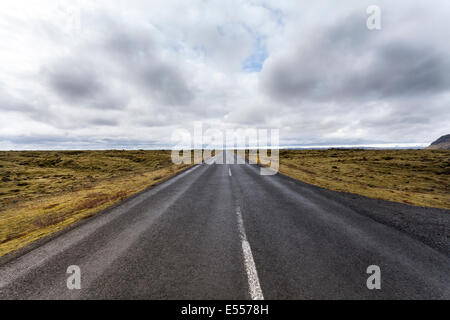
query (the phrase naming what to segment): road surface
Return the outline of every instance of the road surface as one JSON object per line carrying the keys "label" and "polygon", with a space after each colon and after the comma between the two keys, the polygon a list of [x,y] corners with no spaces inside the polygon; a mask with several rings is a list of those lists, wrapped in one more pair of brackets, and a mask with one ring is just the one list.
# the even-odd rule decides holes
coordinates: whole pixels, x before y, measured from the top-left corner
{"label": "road surface", "polygon": [[[245,164],[201,164],[97,216],[23,255],[0,266],[0,298],[5,299],[323,299],[450,299],[450,255],[429,245],[396,228],[379,222],[340,201],[341,194],[324,191],[281,175],[261,176],[257,166]],[[381,289],[368,290],[366,283],[370,274],[365,272],[370,265],[380,266]],[[81,289],[68,289],[67,280],[71,275],[65,272],[70,265],[80,266]],[[385,208],[370,204],[373,208],[364,208],[375,214]]]}

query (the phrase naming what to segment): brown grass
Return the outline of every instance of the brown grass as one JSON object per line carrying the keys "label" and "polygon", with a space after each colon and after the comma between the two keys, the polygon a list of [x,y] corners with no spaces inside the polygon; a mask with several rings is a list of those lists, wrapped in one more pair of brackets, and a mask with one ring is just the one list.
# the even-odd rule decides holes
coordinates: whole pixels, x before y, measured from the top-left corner
{"label": "brown grass", "polygon": [[144,151],[60,151],[0,152],[0,256],[18,249],[31,242],[62,229],[71,224],[86,218],[146,188],[164,180],[191,166],[186,164],[174,165],[171,160],[170,151]]}
{"label": "brown grass", "polygon": [[415,205],[450,209],[450,150],[373,150],[351,149],[331,149],[327,150],[280,150],[280,172],[302,181],[332,190],[355,193],[369,197]]}

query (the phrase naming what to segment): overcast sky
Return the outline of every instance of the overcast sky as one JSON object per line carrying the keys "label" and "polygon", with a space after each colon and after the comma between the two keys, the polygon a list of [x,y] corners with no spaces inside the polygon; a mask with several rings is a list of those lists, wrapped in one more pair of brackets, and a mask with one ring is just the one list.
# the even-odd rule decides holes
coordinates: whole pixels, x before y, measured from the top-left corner
{"label": "overcast sky", "polygon": [[[202,121],[205,128],[280,128],[280,145],[311,145],[428,143],[450,131],[450,1],[362,1],[222,1],[167,1],[37,1],[1,0],[0,6],[0,149],[148,148],[171,145],[171,134],[177,127],[192,130],[194,121]],[[366,8],[373,3],[381,8],[381,30],[368,30]]]}

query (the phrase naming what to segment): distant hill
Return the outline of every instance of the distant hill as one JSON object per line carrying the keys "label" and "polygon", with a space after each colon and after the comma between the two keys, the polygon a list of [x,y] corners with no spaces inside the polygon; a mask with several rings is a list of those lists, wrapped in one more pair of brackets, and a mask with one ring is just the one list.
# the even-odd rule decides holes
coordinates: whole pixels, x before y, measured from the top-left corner
{"label": "distant hill", "polygon": [[448,135],[441,136],[440,138],[433,142],[431,144],[427,149],[441,149],[450,150],[450,134],[446,134]]}

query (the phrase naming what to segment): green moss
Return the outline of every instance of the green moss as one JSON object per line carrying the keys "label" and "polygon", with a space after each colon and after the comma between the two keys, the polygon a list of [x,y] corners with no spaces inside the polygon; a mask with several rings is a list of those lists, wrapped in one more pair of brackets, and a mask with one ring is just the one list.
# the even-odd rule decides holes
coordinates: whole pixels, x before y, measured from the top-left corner
{"label": "green moss", "polygon": [[109,151],[38,151],[20,152],[16,151],[0,152],[0,256],[48,234],[57,231],[69,224],[92,215],[109,206],[190,166],[188,165],[173,165],[170,151]]}

